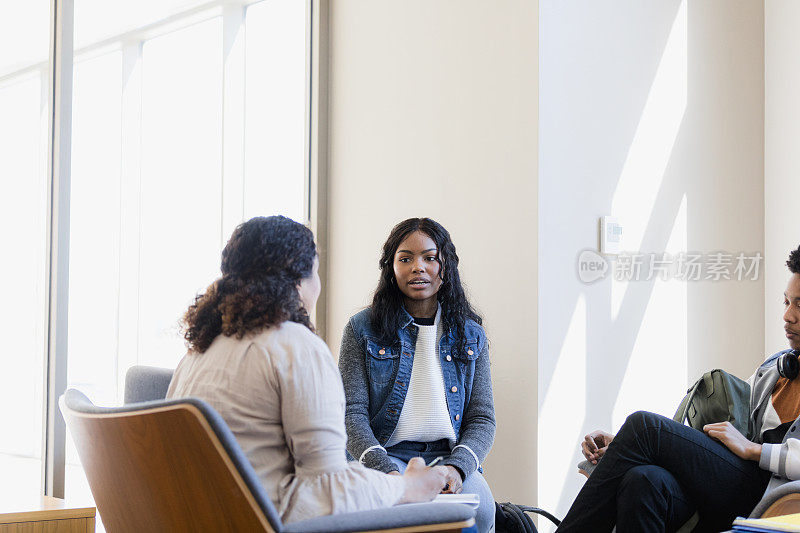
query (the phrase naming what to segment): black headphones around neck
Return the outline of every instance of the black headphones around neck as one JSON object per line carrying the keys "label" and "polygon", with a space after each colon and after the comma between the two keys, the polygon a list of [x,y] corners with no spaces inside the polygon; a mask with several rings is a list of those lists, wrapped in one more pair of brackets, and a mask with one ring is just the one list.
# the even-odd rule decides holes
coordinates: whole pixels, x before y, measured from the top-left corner
{"label": "black headphones around neck", "polygon": [[777,366],[780,376],[781,376],[789,380],[794,380],[800,372],[800,360],[798,360],[800,353],[798,350],[792,350],[780,356],[777,361]]}

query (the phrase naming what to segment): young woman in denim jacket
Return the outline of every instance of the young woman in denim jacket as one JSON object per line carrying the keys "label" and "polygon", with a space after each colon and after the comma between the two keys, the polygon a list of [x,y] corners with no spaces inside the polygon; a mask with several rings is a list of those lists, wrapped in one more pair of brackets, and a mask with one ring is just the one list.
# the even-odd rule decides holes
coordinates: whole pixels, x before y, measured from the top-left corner
{"label": "young woman in denim jacket", "polygon": [[428,462],[440,456],[448,471],[448,486],[444,492],[478,494],[481,500],[476,519],[480,531],[492,531],[494,526],[494,499],[479,467],[493,444],[495,425],[487,338],[478,315],[467,300],[460,280],[456,250],[446,229],[429,218],[412,218],[399,223],[392,231],[384,245],[380,262],[380,279],[370,307],[351,317],[344,331],[339,362],[347,400],[345,421],[348,438],[347,448],[352,457],[371,468],[388,473],[401,474],[412,457],[420,456]]}

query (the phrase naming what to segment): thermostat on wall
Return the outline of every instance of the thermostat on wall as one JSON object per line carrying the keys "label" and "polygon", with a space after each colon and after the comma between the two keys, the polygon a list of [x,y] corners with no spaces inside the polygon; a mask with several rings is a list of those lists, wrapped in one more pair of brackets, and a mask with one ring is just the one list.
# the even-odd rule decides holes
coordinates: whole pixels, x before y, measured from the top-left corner
{"label": "thermostat on wall", "polygon": [[603,254],[619,254],[621,250],[621,243],[623,230],[616,217],[610,216],[603,216],[600,220],[600,252]]}

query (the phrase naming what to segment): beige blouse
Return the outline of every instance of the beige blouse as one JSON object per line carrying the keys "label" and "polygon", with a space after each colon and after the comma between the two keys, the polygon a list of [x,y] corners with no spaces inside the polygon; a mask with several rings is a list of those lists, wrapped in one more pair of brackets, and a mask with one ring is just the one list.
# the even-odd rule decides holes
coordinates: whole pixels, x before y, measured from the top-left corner
{"label": "beige blouse", "polygon": [[325,515],[392,506],[398,502],[404,490],[404,478],[385,474],[346,460],[345,452],[346,436],[344,421],[345,399],[340,373],[326,344],[303,325],[287,322],[239,340],[221,335],[217,337],[207,351],[201,354],[187,354],[178,365],[167,392],[167,398],[192,396],[202,399],[216,409],[229,426],[270,496],[284,523]]}

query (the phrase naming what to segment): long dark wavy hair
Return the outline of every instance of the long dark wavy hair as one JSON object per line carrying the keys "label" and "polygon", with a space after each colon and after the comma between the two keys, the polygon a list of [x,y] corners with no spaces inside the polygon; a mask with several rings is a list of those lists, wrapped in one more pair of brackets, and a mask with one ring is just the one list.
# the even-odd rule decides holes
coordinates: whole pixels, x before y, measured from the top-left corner
{"label": "long dark wavy hair", "polygon": [[222,334],[240,339],[246,334],[288,321],[300,323],[314,331],[307,311],[300,300],[298,283],[311,275],[316,253],[316,249],[312,232],[305,226],[283,216],[254,217],[236,228],[222,253],[221,270],[222,276],[211,284],[203,294],[198,295],[183,317],[182,322],[184,337],[191,353],[204,353],[217,336]]}
{"label": "long dark wavy hair", "polygon": [[444,332],[454,332],[456,353],[462,353],[466,341],[465,334],[465,323],[468,318],[482,325],[482,319],[467,299],[460,278],[458,267],[459,259],[449,233],[442,225],[429,218],[411,218],[401,222],[394,227],[383,246],[382,256],[379,261],[380,275],[371,306],[370,319],[374,331],[387,341],[395,338],[404,318],[403,307],[403,295],[396,282],[394,274],[394,256],[401,242],[413,232],[420,231],[430,237],[436,245],[437,249],[436,259],[440,267],[439,273],[442,283],[437,295],[437,299],[441,307],[441,316]]}

